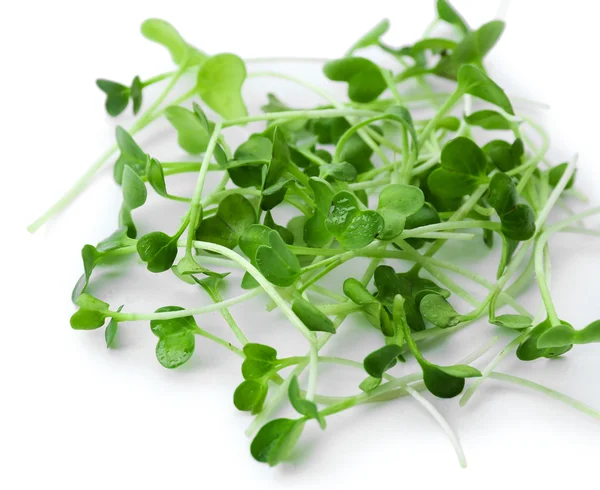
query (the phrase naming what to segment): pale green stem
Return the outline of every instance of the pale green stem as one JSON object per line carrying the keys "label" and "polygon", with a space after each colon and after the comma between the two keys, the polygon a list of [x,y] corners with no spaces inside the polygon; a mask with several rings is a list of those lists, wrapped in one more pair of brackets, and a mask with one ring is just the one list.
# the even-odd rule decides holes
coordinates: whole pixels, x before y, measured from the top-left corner
{"label": "pale green stem", "polygon": [[193,241],[193,246],[200,249],[214,252],[224,256],[234,261],[244,268],[258,283],[261,287],[271,298],[294,327],[312,344],[314,341],[312,334],[292,310],[286,301],[281,296],[277,290],[251,263],[236,252],[220,245],[208,242],[197,241]]}

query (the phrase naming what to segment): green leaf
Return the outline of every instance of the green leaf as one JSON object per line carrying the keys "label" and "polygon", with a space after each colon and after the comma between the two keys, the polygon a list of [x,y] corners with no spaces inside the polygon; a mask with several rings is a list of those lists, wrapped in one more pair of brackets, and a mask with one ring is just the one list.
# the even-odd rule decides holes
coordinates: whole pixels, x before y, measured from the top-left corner
{"label": "green leaf", "polygon": [[448,297],[450,293],[446,290],[441,288],[432,281],[420,277],[414,273],[410,272],[406,273],[396,273],[392,267],[388,266],[380,266],[375,270],[374,277],[374,282],[378,292],[376,298],[390,311],[392,311],[394,300],[397,295],[401,296],[405,299],[404,308],[408,324],[413,331],[420,331],[425,329],[423,317],[419,309],[420,302],[426,294],[431,293],[441,294],[444,297]]}
{"label": "green leaf", "polygon": [[461,67],[467,64],[472,63],[477,66],[482,66],[483,60],[487,54],[494,46],[503,32],[505,25],[502,21],[492,21],[482,26],[475,31],[467,33],[462,41],[456,46],[451,55],[443,57],[435,67],[432,72],[441,77],[456,80]]}
{"label": "green leaf", "polygon": [[501,114],[492,110],[481,110],[464,116],[464,120],[471,126],[477,126],[487,130],[508,130],[512,129],[511,123]]}
{"label": "green leaf", "polygon": [[[197,329],[197,325],[193,316],[185,316],[180,318],[151,320],[150,325],[152,333],[159,338],[163,338],[184,333],[192,332]],[[179,311],[183,310],[183,308],[176,306],[166,306],[160,308],[155,311],[157,313]]]}
{"label": "green leaf", "polygon": [[164,367],[170,369],[177,368],[189,360],[193,354],[195,346],[195,335],[191,332],[185,332],[180,334],[168,336],[160,339],[156,347],[156,356],[160,364]]}
{"label": "green leaf", "polygon": [[240,248],[253,264],[256,264],[256,255],[257,251],[260,246],[269,246],[270,242],[269,240],[270,234],[273,230],[263,225],[256,224],[248,227],[240,236],[239,243]]}
{"label": "green leaf", "polygon": [[[532,361],[543,357],[546,358],[553,358],[561,356],[570,350],[573,346],[572,344],[556,347],[538,347],[538,342],[542,335],[551,329],[558,327],[553,327],[549,319],[547,319],[540,323],[531,331],[529,335],[518,347],[516,353],[518,358],[523,361]],[[561,320],[561,325],[568,328],[572,326]]]}
{"label": "green leaf", "polygon": [[[568,163],[563,163],[558,165],[551,168],[548,172],[548,181],[550,186],[555,187],[558,183],[562,177],[568,166]],[[564,189],[569,189],[573,187],[575,180],[575,172],[570,179]]]}
{"label": "green leaf", "polygon": [[271,362],[264,361],[252,359],[245,359],[242,365],[242,374],[245,380],[261,380],[271,374],[271,373],[275,367],[275,363]]}
{"label": "green leaf", "polygon": [[267,362],[273,362],[277,360],[277,351],[273,348],[269,346],[263,344],[251,343],[247,343],[243,348],[244,355],[249,359],[260,360]]}
{"label": "green leaf", "polygon": [[99,328],[104,325],[107,314],[109,308],[108,304],[86,293],[83,293],[78,296],[76,304],[80,307],[71,317],[70,324],[73,329],[80,330],[91,330]]}
{"label": "green leaf", "polygon": [[460,127],[460,120],[453,116],[446,116],[439,121],[436,126],[436,129],[443,129],[456,132]]}
{"label": "green leaf", "polygon": [[526,204],[518,204],[514,209],[501,217],[502,227],[503,234],[508,238],[518,241],[524,241],[528,240],[534,236],[536,231],[535,220],[535,216],[530,206]]}
{"label": "green leaf", "polygon": [[211,129],[193,112],[178,106],[170,106],[165,111],[165,115],[167,119],[176,130],[178,135],[178,144],[182,149],[191,154],[198,154],[206,151],[211,135]]}
{"label": "green leaf", "polygon": [[107,112],[110,116],[115,117],[122,113],[126,108],[129,102],[130,92],[130,88],[119,83],[104,79],[97,79],[96,84],[100,90],[102,90],[106,95],[105,107]]}
{"label": "green leaf", "polygon": [[352,164],[345,162],[335,163],[325,164],[319,167],[319,177],[323,179],[332,178],[344,182],[353,182],[357,176],[357,170]]}
{"label": "green leaf", "polygon": [[133,107],[133,111],[134,115],[138,114],[141,108],[143,99],[143,85],[139,77],[140,76],[135,76],[132,82],[130,90],[132,103]]}
{"label": "green leaf", "polygon": [[376,388],[381,384],[382,380],[382,378],[375,378],[370,376],[366,378],[359,384],[359,388],[363,391],[368,392]]}
{"label": "green leaf", "polygon": [[359,57],[347,57],[325,63],[323,70],[325,75],[329,80],[344,82],[348,82],[348,96],[352,101],[362,103],[367,103],[376,99],[387,87],[385,80],[378,66],[368,59]]}
{"label": "green leaf", "polygon": [[292,232],[285,227],[278,225],[274,220],[270,211],[266,211],[263,222],[264,226],[266,226],[278,232],[281,237],[287,245],[292,245],[294,242],[294,236]]}
{"label": "green leaf", "polygon": [[453,7],[447,0],[437,0],[437,12],[440,19],[458,27],[463,33],[468,34],[470,30],[468,25],[464,19]]}
{"label": "green leaf", "polygon": [[200,273],[208,275],[212,275],[216,274],[216,273],[200,265],[196,262],[192,256],[188,255],[184,255],[181,260],[177,263],[176,268],[176,275],[181,276]]}
{"label": "green leaf", "polygon": [[261,135],[254,134],[245,142],[238,147],[235,152],[233,161],[237,166],[232,168],[228,168],[228,172],[234,184],[242,188],[253,187],[260,187],[262,184],[262,166],[270,163],[272,156],[273,146],[271,140]]}
{"label": "green leaf", "polygon": [[483,150],[493,165],[503,172],[507,172],[515,168],[521,164],[521,160],[524,152],[521,140],[519,138],[512,144],[502,140],[494,140],[487,143],[483,148]]}
{"label": "green leaf", "polygon": [[196,239],[219,244],[228,248],[233,249],[237,246],[241,235],[252,225],[256,224],[257,218],[256,213],[253,205],[243,196],[239,194],[230,194],[221,201],[218,207],[216,215],[203,219],[196,231]]}
{"label": "green leaf", "polygon": [[203,63],[208,56],[187,43],[186,43],[177,30],[169,23],[161,19],[154,18],[145,20],[142,24],[141,29],[143,36],[152,41],[162,45],[168,49],[174,62],[178,65],[192,66]]}
{"label": "green leaf", "polygon": [[[115,318],[111,318],[105,330],[105,340],[107,348],[113,347],[114,343],[118,330],[118,323]],[[123,304],[117,309],[117,313],[121,311],[123,307]]]}
{"label": "green leaf", "polygon": [[281,287],[291,286],[299,276],[301,269],[297,258],[289,249],[279,234],[273,230],[269,230],[268,241],[268,245],[260,245],[256,250],[256,266],[269,282]]}
{"label": "green leaf", "polygon": [[243,60],[234,54],[225,53],[212,56],[202,63],[198,72],[196,90],[206,104],[225,119],[232,119],[244,117],[248,115],[241,93],[241,89],[246,77],[246,68]]}
{"label": "green leaf", "polygon": [[532,320],[530,317],[522,315],[507,314],[505,315],[501,315],[491,320],[491,323],[498,326],[515,330],[522,330],[531,326],[532,324]]}
{"label": "green leaf", "polygon": [[301,415],[310,419],[316,419],[323,430],[324,430],[326,426],[325,419],[319,413],[317,405],[311,401],[304,399],[301,395],[300,389],[297,376],[293,376],[288,387],[288,397],[293,408]]}
{"label": "green leaf", "polygon": [[322,247],[328,244],[332,240],[332,235],[326,225],[326,221],[333,198],[334,192],[330,184],[320,178],[310,177],[309,184],[314,196],[314,201],[316,206],[312,216],[307,219],[304,226],[303,238],[306,244],[310,247]]}
{"label": "green leaf", "polygon": [[302,298],[297,298],[293,301],[292,310],[310,331],[320,331],[335,334],[336,331],[332,321],[315,306]]}
{"label": "green leaf", "polygon": [[363,363],[365,371],[373,378],[382,378],[384,372],[395,366],[398,360],[405,362],[402,353],[403,349],[399,346],[395,344],[389,344],[371,353],[364,359]]}
{"label": "green leaf", "polygon": [[354,44],[348,52],[347,57],[357,50],[374,45],[377,45],[381,36],[389,30],[390,24],[388,19],[383,19],[368,32],[357,41]]}
{"label": "green leaf", "polygon": [[388,240],[395,238],[402,233],[405,223],[407,217],[419,211],[423,206],[425,202],[423,192],[418,187],[401,184],[391,184],[383,188],[379,196],[379,201],[377,210],[384,220],[384,229],[381,235],[381,239]]}
{"label": "green leaf", "polygon": [[84,293],[88,285],[93,271],[95,267],[100,261],[104,255],[91,245],[88,244],[83,247],[81,253],[84,269],[84,273],[78,281],[72,293],[71,300],[75,303],[81,294]]}
{"label": "green leaf", "polygon": [[354,278],[347,278],[343,284],[343,292],[354,303],[364,307],[363,312],[370,324],[377,328],[381,329],[382,321],[382,305],[367,289],[361,282]]}
{"label": "green leaf", "polygon": [[236,408],[241,411],[249,411],[253,414],[257,414],[261,411],[268,392],[268,387],[265,383],[254,380],[245,380],[235,389],[233,400]]}
{"label": "green leaf", "polygon": [[443,198],[457,198],[471,193],[482,183],[487,179],[486,173],[487,161],[484,153],[474,141],[464,137],[458,137],[445,144],[441,154],[441,167],[434,170],[428,177],[427,185],[432,193]]}
{"label": "green leaf", "polygon": [[423,379],[426,387],[432,394],[440,398],[452,398],[459,395],[463,391],[465,384],[465,378],[482,376],[477,369],[467,366],[460,365],[445,367],[437,366],[424,360],[419,360],[423,373]]}
{"label": "green leaf", "polygon": [[290,454],[300,437],[302,433],[305,422],[304,420],[294,420],[283,418],[270,421],[261,428],[255,437],[251,444],[251,453],[255,460],[274,466],[288,458]]}
{"label": "green leaf", "polygon": [[146,171],[148,182],[158,195],[166,198],[170,198],[166,188],[166,185],[163,168],[159,161],[154,158],[149,158],[147,161],[147,166]]}
{"label": "green leaf", "polygon": [[145,203],[147,196],[147,190],[145,184],[135,171],[128,166],[126,166],[123,171],[122,189],[124,205],[126,205],[129,210],[132,210],[140,207]]}
{"label": "green leaf", "polygon": [[[430,203],[426,202],[422,208],[415,213],[407,217],[406,219],[404,228],[407,230],[429,225],[436,224],[441,222],[439,215],[434,207]],[[412,247],[417,249],[423,246],[427,239],[415,238],[410,238],[406,240]]]}
{"label": "green leaf", "polygon": [[438,328],[449,328],[458,324],[461,320],[461,315],[457,313],[455,309],[450,305],[444,297],[438,294],[426,294],[421,301],[419,307],[420,311],[424,318]]}
{"label": "green leaf", "polygon": [[124,227],[118,229],[106,238],[101,241],[97,243],[96,249],[100,252],[107,252],[119,249],[120,248],[135,244],[135,240],[131,240],[127,235],[127,231]]}
{"label": "green leaf", "polygon": [[260,206],[262,210],[270,210],[281,202],[284,197],[289,183],[283,184],[281,188],[273,188],[268,192],[269,188],[274,187],[287,169],[294,165],[291,159],[290,148],[282,131],[277,126],[273,133],[273,140],[272,153],[269,165],[262,170],[263,174],[262,184],[263,194],[261,197]]}
{"label": "green leaf", "polygon": [[114,178],[117,183],[121,185],[124,167],[129,167],[140,176],[145,176],[146,165],[148,156],[137,144],[129,133],[118,125],[116,131],[116,136],[117,144],[121,153],[117,159],[114,166]]}
{"label": "green leaf", "polygon": [[341,191],[333,196],[333,207],[325,222],[327,229],[338,241],[344,248],[349,250],[361,248],[368,245],[383,231],[384,225],[383,219],[377,212],[370,210],[362,211],[356,198],[353,194],[347,191]]}
{"label": "green leaf", "polygon": [[558,326],[552,327],[547,330],[539,336],[537,343],[537,348],[563,348],[571,346],[573,344],[584,344],[600,342],[600,321],[595,321],[584,328],[580,330],[575,330],[571,325],[564,323]]}
{"label": "green leaf", "polygon": [[518,192],[513,180],[511,177],[504,173],[496,173],[491,179],[487,196],[487,203],[494,208],[500,217],[512,211],[518,203]]}
{"label": "green leaf", "polygon": [[463,92],[474,96],[491,103],[499,107],[509,114],[514,115],[514,111],[511,103],[503,90],[485,74],[480,70],[474,66],[470,65],[463,65],[458,72],[458,86]]}
{"label": "green leaf", "polygon": [[147,269],[152,272],[157,273],[163,272],[169,270],[175,261],[178,252],[177,239],[162,232],[152,232],[141,237],[137,243],[137,251],[140,257],[147,265]]}

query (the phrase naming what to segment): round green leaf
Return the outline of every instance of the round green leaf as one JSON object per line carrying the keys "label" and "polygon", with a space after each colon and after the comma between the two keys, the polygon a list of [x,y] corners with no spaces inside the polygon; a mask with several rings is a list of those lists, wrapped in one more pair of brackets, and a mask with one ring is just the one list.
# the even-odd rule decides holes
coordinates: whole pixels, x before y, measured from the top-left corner
{"label": "round green leaf", "polygon": [[245,197],[239,194],[232,194],[225,197],[220,203],[216,215],[203,219],[196,231],[196,239],[219,244],[231,249],[234,249],[238,244],[240,237],[246,229],[255,224],[257,219],[254,207]]}
{"label": "round green leaf", "polygon": [[191,332],[184,332],[167,336],[159,339],[156,349],[156,356],[159,362],[163,367],[171,369],[178,367],[188,361],[193,354],[195,346],[195,335]]}
{"label": "round green leaf", "polygon": [[395,366],[398,360],[405,361],[401,354],[402,354],[403,348],[395,344],[389,344],[371,353],[364,359],[363,363],[365,371],[373,378],[382,378],[384,372]]}
{"label": "round green leaf", "polygon": [[246,68],[242,59],[233,54],[226,53],[214,55],[202,63],[198,72],[196,88],[198,93],[204,102],[213,110],[226,119],[233,119],[247,116],[247,110],[242,97],[241,89],[246,77]]}
{"label": "round green leaf", "polygon": [[253,414],[257,414],[261,411],[268,392],[268,388],[266,384],[253,380],[245,380],[235,389],[233,400],[236,408],[241,411],[249,411]]}
{"label": "round green leaf", "polygon": [[289,250],[279,234],[273,230],[269,230],[269,245],[259,245],[256,251],[256,266],[269,282],[281,287],[291,286],[300,275],[300,265],[296,256]]}
{"label": "round green leaf", "polygon": [[[150,323],[151,330],[158,338],[164,338],[172,335],[176,335],[189,332],[193,332],[197,327],[196,321],[193,316],[179,317],[181,318],[151,320]],[[184,309],[178,306],[177,306],[165,306],[156,310],[156,313],[165,312],[180,311]]]}
{"label": "round green leaf", "polygon": [[142,34],[148,39],[162,45],[168,49],[174,62],[180,66],[185,62],[186,66],[198,65],[204,61],[207,57],[206,55],[195,48],[186,43],[177,30],[169,23],[161,19],[152,18],[154,19],[148,19],[142,23],[141,30]]}
{"label": "round green leaf", "polygon": [[323,70],[326,77],[330,80],[348,82],[348,96],[352,101],[362,103],[367,103],[376,99],[387,87],[385,80],[382,75],[379,67],[374,63],[366,58],[356,57],[348,57],[328,62],[325,64]]}
{"label": "round green leaf", "polygon": [[177,240],[161,232],[152,232],[141,237],[137,243],[137,250],[140,257],[147,265],[147,269],[152,272],[157,273],[163,272],[170,269],[174,262],[178,253]]}
{"label": "round green leaf", "polygon": [[455,309],[450,305],[444,297],[438,294],[426,294],[420,302],[419,308],[424,318],[438,328],[449,328],[458,324],[461,320],[461,315],[457,313]]}
{"label": "round green leaf", "polygon": [[274,466],[288,458],[302,433],[305,422],[304,420],[294,420],[282,418],[270,421],[260,429],[251,444],[251,455],[258,461]]}
{"label": "round green leaf", "polygon": [[487,130],[511,130],[511,123],[501,114],[496,111],[490,110],[481,110],[464,116],[464,120],[471,126],[477,126]]}
{"label": "round green leaf", "polygon": [[341,191],[333,196],[333,207],[325,222],[327,229],[339,242],[344,248],[349,250],[361,248],[370,244],[383,230],[384,224],[383,219],[377,212],[369,210],[365,211],[360,210],[358,202],[355,196],[347,191]]}

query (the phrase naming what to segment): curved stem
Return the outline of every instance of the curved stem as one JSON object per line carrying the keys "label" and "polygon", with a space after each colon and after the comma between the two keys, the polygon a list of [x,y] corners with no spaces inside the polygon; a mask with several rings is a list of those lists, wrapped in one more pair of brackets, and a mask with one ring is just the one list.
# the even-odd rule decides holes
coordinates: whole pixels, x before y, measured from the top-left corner
{"label": "curved stem", "polygon": [[312,344],[314,341],[312,334],[292,310],[288,304],[281,296],[273,285],[247,260],[234,251],[220,245],[208,242],[197,241],[193,241],[193,247],[200,249],[215,252],[228,258],[237,263],[248,272],[271,298],[296,329]]}

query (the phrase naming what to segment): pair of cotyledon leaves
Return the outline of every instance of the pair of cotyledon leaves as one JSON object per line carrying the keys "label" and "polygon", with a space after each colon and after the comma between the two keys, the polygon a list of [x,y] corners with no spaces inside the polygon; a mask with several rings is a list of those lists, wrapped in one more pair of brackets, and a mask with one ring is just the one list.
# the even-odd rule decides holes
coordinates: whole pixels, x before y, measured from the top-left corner
{"label": "pair of cotyledon leaves", "polygon": [[104,79],[96,79],[96,86],[106,94],[105,109],[110,116],[115,117],[122,113],[127,107],[130,100],[132,101],[133,113],[137,116],[142,104],[142,93],[144,86],[139,77],[136,76],[129,87],[120,83]]}
{"label": "pair of cotyledon leaves", "polygon": [[[481,376],[480,372],[476,369],[466,365],[438,366],[426,360],[420,352],[411,336],[411,330],[404,309],[405,299],[398,293],[393,300],[394,322],[403,333],[400,342],[387,345],[369,354],[364,361],[364,367],[372,380],[380,380],[385,372],[393,367],[399,359],[403,362],[403,343],[405,342],[410,351],[418,362],[423,372],[423,379],[426,387],[434,395],[441,398],[451,398],[461,393],[465,385],[465,378]],[[446,308],[443,303],[430,304],[430,307],[437,310]],[[433,297],[445,302],[444,298],[437,294],[429,294],[425,298]],[[379,383],[370,381],[367,388],[373,389]],[[367,387],[363,383],[363,388]]]}

